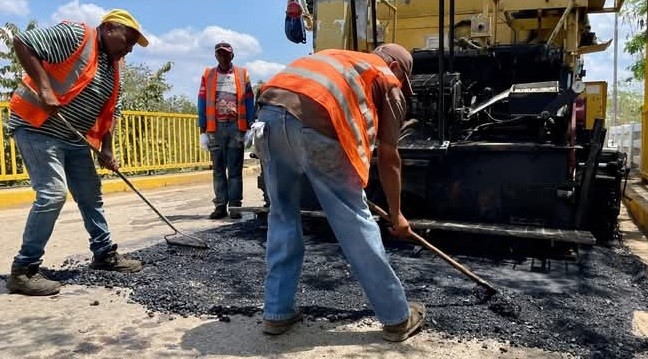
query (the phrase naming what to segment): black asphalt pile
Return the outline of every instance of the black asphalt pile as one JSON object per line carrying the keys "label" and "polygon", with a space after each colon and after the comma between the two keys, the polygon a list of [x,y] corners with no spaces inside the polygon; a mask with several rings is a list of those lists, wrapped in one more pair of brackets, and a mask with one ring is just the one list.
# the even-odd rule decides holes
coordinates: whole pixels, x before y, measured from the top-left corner
{"label": "black asphalt pile", "polygon": [[[492,306],[498,306],[497,297],[485,302],[473,294],[474,284],[441,259],[410,244],[389,244],[387,250],[395,270],[405,285],[409,299],[424,302],[428,309],[427,329],[463,339],[491,338],[509,342],[514,346],[527,346],[597,358],[626,358],[648,349],[648,342],[633,335],[631,325],[634,310],[647,310],[648,282],[644,265],[622,247],[581,250],[581,265],[568,261],[553,260],[542,271],[537,270],[537,260],[497,260],[476,256],[454,255],[456,259],[495,286],[508,303],[515,303],[520,309],[517,316],[498,315]],[[50,275],[67,283],[100,286],[133,288],[131,299],[154,311],[174,313],[184,316],[205,315],[227,322],[236,314],[252,316],[261,312],[263,303],[264,259],[264,232],[257,230],[253,220],[219,227],[201,235],[212,237],[211,248],[200,256],[183,255],[162,244],[131,254],[145,261],[145,269],[138,274],[130,275],[89,270],[86,264],[67,263],[62,270],[50,271]],[[354,320],[373,315],[338,246],[329,236],[306,237],[307,250],[298,300],[308,320]]]}

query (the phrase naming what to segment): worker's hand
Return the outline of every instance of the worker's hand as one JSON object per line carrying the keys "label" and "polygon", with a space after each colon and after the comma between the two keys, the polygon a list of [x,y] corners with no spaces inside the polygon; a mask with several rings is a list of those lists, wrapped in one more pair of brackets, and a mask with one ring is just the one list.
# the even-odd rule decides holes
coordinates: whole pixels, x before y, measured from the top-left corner
{"label": "worker's hand", "polygon": [[400,211],[397,216],[392,216],[391,221],[391,226],[389,229],[390,234],[399,238],[405,238],[409,236],[411,231],[410,225],[407,219],[403,215]]}
{"label": "worker's hand", "polygon": [[201,149],[208,151],[209,138],[207,133],[201,133],[200,136],[199,140]]}
{"label": "worker's hand", "polygon": [[54,115],[58,110],[61,106],[60,102],[51,89],[46,89],[39,92],[39,98],[44,110],[50,115]]}
{"label": "worker's hand", "polygon": [[114,156],[111,150],[103,149],[102,147],[101,154],[98,159],[99,163],[102,168],[106,168],[111,170],[112,171],[116,171],[120,168],[119,161]]}

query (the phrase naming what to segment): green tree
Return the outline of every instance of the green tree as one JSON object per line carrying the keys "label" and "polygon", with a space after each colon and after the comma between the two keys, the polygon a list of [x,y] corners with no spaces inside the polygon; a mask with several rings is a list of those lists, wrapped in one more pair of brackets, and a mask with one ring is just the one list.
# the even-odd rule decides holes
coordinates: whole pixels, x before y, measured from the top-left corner
{"label": "green tree", "polygon": [[173,87],[166,82],[165,76],[171,69],[174,63],[168,62],[154,72],[147,66],[142,64],[132,65],[127,63],[123,70],[122,75],[122,110],[151,111],[162,111],[165,107],[165,101],[164,94]]}
{"label": "green tree", "polygon": [[631,25],[631,33],[625,45],[625,51],[635,56],[636,60],[633,64],[628,67],[635,79],[640,80],[644,79],[645,48],[648,41],[647,32],[646,16],[647,12],[647,0],[626,0],[622,13],[624,17]]}
{"label": "green tree", "polygon": [[[13,47],[13,38],[21,31],[18,26],[12,23],[7,23],[2,27],[0,27],[0,48],[6,49],[0,52],[0,101],[8,101],[12,92],[17,88],[21,81],[24,71],[20,64]],[[4,153],[8,154],[10,150],[10,141],[6,129],[7,118],[9,113],[3,111],[0,115],[0,121],[5,130],[4,135],[1,139]],[[19,152],[17,155],[18,160],[15,168],[12,167],[12,162],[8,155],[5,158],[5,166],[8,171],[19,173],[23,171],[23,166]],[[33,29],[37,27],[37,22],[33,20],[26,25],[25,31]],[[10,180],[9,185],[15,183]]]}
{"label": "green tree", "polygon": [[[7,100],[12,92],[17,88],[21,81],[24,72],[13,48],[13,38],[21,31],[18,26],[12,23],[7,23],[2,27],[0,27],[0,42],[6,50],[0,52],[0,100]],[[37,22],[32,19],[27,25],[24,31],[30,30],[37,27]]]}
{"label": "green tree", "polygon": [[[636,86],[629,82],[619,82],[619,88],[617,93],[618,99],[618,112],[615,124],[620,124],[636,122],[641,122],[641,115],[643,100],[642,92],[637,91]],[[607,118],[612,120],[613,100],[613,96],[608,96],[607,101]]]}
{"label": "green tree", "polygon": [[173,63],[168,62],[154,72],[148,67],[142,64],[131,65],[127,64],[122,73],[122,110],[129,110],[179,113],[190,114],[197,114],[197,107],[195,101],[184,95],[177,95],[165,96],[174,87],[166,81],[165,75],[172,69]]}
{"label": "green tree", "polygon": [[179,113],[188,114],[197,114],[196,100],[191,100],[188,96],[184,95],[174,95],[169,97],[165,99],[164,104],[160,110],[160,111],[167,112]]}

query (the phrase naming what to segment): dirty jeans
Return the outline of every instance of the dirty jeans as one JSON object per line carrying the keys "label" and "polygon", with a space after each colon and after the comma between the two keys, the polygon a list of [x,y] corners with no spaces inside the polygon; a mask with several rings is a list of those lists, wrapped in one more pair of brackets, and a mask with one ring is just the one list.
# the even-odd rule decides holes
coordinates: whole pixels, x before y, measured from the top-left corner
{"label": "dirty jeans", "polygon": [[216,133],[209,133],[209,149],[211,153],[213,169],[213,185],[215,196],[213,202],[217,207],[229,204],[241,205],[243,189],[242,177],[244,150],[243,138],[245,134],[239,130],[238,125],[236,121],[229,122],[219,122]]}
{"label": "dirty jeans", "polygon": [[409,312],[403,287],[390,265],[383,246],[378,225],[372,218],[360,180],[343,151],[338,141],[322,135],[310,128],[303,127],[302,122],[280,107],[267,105],[262,107],[258,115],[258,121],[265,122],[268,131],[256,144],[257,155],[263,162],[266,186],[270,200],[266,256],[267,274],[265,284],[265,296],[264,319],[283,320],[291,317],[295,312],[295,296],[302,267],[305,248],[303,243],[300,210],[301,196],[299,184],[302,174],[307,176],[355,276],[359,281],[372,306],[377,317],[385,326],[400,323],[408,318]]}
{"label": "dirty jeans", "polygon": [[23,159],[25,166],[30,177],[31,185],[36,193],[36,198],[29,213],[23,235],[23,242],[18,254],[14,259],[14,264],[20,266],[40,262],[45,247],[53,231],[54,225],[65,202],[68,188],[77,204],[84,222],[85,229],[90,235],[90,248],[95,255],[102,255],[109,250],[112,244],[106,219],[104,215],[101,185],[90,151],[85,144],[75,145],[47,135],[20,128],[13,135]]}

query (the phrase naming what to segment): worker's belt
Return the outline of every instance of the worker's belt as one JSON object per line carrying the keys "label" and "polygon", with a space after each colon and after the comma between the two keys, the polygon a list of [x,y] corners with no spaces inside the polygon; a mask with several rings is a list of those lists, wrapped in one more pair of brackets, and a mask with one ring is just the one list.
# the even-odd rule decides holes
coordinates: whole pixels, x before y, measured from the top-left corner
{"label": "worker's belt", "polygon": [[232,119],[217,119],[217,122],[222,123],[236,122],[239,119],[235,118],[230,118]]}

